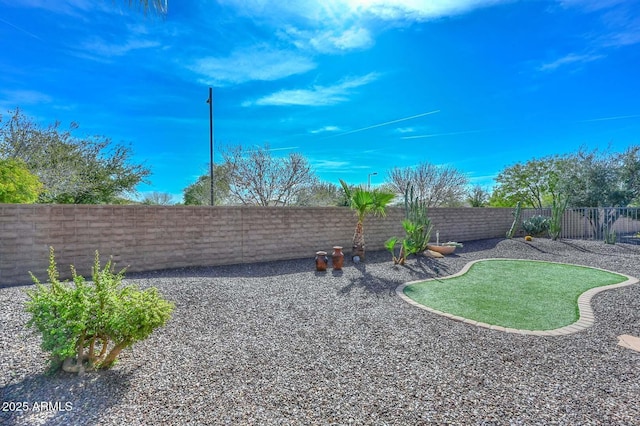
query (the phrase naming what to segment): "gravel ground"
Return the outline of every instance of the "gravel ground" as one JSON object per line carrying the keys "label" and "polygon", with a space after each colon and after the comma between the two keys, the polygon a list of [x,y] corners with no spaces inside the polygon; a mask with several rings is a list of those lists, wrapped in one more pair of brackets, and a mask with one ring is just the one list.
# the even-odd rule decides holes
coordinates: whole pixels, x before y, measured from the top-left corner
{"label": "gravel ground", "polygon": [[[445,424],[584,424],[625,425],[640,424],[640,353],[616,345],[618,334],[640,335],[640,285],[602,292],[591,300],[597,323],[586,331],[563,337],[523,336],[474,327],[438,316],[404,303],[393,291],[401,282],[452,274],[472,259],[500,257],[540,259],[595,266],[640,277],[640,246],[569,240],[558,242],[538,238],[529,244],[520,239],[472,241],[445,259],[411,259],[406,267],[393,267],[388,252],[369,252],[366,264],[354,265],[346,261],[343,272],[316,273],[312,259],[219,267],[182,269],[129,275],[127,280],[143,287],[154,285],[177,306],[168,325],[123,353],[119,364],[109,371],[45,376],[45,355],[39,348],[39,338],[23,328],[27,318],[23,310],[24,287],[0,288],[0,400],[5,410],[24,400],[29,406],[29,412],[0,412],[0,424],[94,425],[191,424],[388,424],[392,425]],[[48,411],[34,412],[34,404],[46,401]]]}

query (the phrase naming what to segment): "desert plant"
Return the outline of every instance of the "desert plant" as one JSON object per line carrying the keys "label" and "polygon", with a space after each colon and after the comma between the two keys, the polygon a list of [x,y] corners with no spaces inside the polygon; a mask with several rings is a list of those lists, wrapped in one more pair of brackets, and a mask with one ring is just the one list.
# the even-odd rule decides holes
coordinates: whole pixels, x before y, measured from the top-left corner
{"label": "desert plant", "polygon": [[433,227],[428,216],[428,206],[426,201],[420,199],[414,195],[414,187],[409,184],[405,190],[404,198],[405,218],[402,224],[406,234],[404,245],[407,247],[407,255],[422,252],[427,248]]}
{"label": "desert plant", "polygon": [[353,238],[353,250],[352,255],[354,258],[358,256],[360,260],[364,260],[365,247],[363,222],[366,216],[372,214],[375,216],[386,216],[386,207],[394,198],[396,194],[380,190],[367,190],[361,187],[353,189],[348,186],[343,180],[340,180],[343,190],[351,208],[355,211],[358,219]]}
{"label": "desert plant", "polygon": [[605,244],[616,244],[617,239],[617,235],[615,230],[605,229],[604,240]]}
{"label": "desert plant", "polygon": [[562,222],[565,211],[569,201],[568,196],[561,200],[557,200],[554,196],[553,200],[551,212],[551,218],[549,222],[549,234],[553,240],[557,240],[559,238],[562,231]]}
{"label": "desert plant", "polygon": [[72,283],[60,283],[55,260],[54,251],[51,246],[49,256],[49,266],[47,271],[50,284],[45,286],[31,273],[37,289],[26,291],[29,299],[26,303],[26,311],[32,315],[26,326],[34,328],[42,334],[42,348],[50,353],[50,367],[53,372],[61,366],[65,371],[82,373],[85,369],[106,369],[113,365],[121,351],[136,342],[147,338],[154,330],[167,322],[174,307],[172,303],[163,299],[156,288],[152,287],[142,291],[132,285],[126,286],[121,285],[125,270],[115,273],[111,260],[101,270],[98,251],[96,251],[92,274],[93,284],[87,283],[83,277],[77,274],[75,268],[71,265]]}
{"label": "desert plant", "polygon": [[510,239],[514,237],[516,230],[517,232],[517,226],[520,220],[522,207],[522,202],[518,201],[515,209],[513,213],[511,214],[515,217],[514,218],[513,222],[509,230],[506,234],[506,238]]}
{"label": "desert plant", "polygon": [[522,227],[527,234],[533,236],[539,236],[548,231],[550,223],[550,219],[551,218],[539,215],[538,216],[534,216],[522,222]]}
{"label": "desert plant", "polygon": [[396,258],[395,251],[395,247],[398,242],[398,237],[393,237],[385,242],[385,246],[392,255],[392,260],[395,266],[397,264],[404,265],[406,258],[407,253],[406,240],[402,240],[400,243],[400,250]]}

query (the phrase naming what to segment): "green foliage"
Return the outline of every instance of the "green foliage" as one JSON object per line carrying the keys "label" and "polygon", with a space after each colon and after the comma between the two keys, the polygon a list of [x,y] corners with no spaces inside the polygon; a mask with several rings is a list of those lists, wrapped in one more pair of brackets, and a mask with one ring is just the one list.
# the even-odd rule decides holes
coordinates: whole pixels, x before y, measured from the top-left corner
{"label": "green foliage", "polygon": [[560,236],[562,231],[562,221],[569,201],[567,197],[560,199],[557,197],[553,197],[551,217],[549,223],[549,234],[553,240],[557,240]]}
{"label": "green foliage", "polygon": [[353,189],[346,184],[343,180],[340,180],[341,185],[346,196],[349,201],[349,205],[356,213],[359,222],[363,222],[365,217],[370,214],[384,217],[386,214],[386,206],[392,201],[395,196],[396,195],[390,192],[382,191],[376,189],[372,190],[367,190],[361,187],[357,187]]}
{"label": "green foliage", "polygon": [[103,137],[93,137],[77,138],[71,133],[79,127],[74,122],[68,131],[59,131],[59,122],[44,128],[37,125],[19,110],[14,111],[10,119],[4,122],[0,116],[0,158],[19,159],[25,163],[30,172],[38,177],[43,185],[43,191],[39,194],[38,203],[89,204],[110,203],[128,192],[133,191],[139,183],[144,182],[151,172],[143,166],[131,163],[132,151],[130,147],[112,143],[110,139]]}
{"label": "green foliage", "polygon": [[522,222],[522,227],[527,235],[535,236],[539,236],[548,231],[549,231],[550,223],[551,222],[550,218],[544,216],[538,215],[530,218]]}
{"label": "green foliage", "polygon": [[617,234],[615,230],[611,230],[605,228],[604,239],[605,244],[616,244],[617,238]]}
{"label": "green foliage", "polygon": [[511,201],[521,200],[527,205],[536,208],[543,208],[543,196],[549,191],[549,178],[552,172],[556,167],[559,160],[558,157],[547,157],[540,159],[532,159],[523,164],[518,163],[503,170],[496,179],[500,193],[503,199]]}
{"label": "green foliage", "polygon": [[[183,199],[185,205],[210,205],[211,193],[211,182],[210,173],[200,175],[197,181],[183,189]],[[228,169],[223,165],[214,165],[214,204],[217,205],[223,204],[229,197],[229,192]]]}
{"label": "green foliage", "polygon": [[414,188],[412,186],[405,188],[405,197],[404,201],[405,211],[405,219],[402,224],[406,234],[405,241],[408,249],[406,254],[414,254],[426,250],[431,234],[433,227],[428,216],[428,209],[427,202],[419,199],[414,193]]}
{"label": "green foliage", "polygon": [[352,188],[342,180],[340,180],[343,191],[348,201],[348,205],[355,211],[358,220],[353,238],[353,255],[363,257],[364,255],[364,229],[363,225],[365,217],[370,214],[384,217],[386,214],[386,206],[394,199],[395,194],[386,191],[374,189],[375,190],[367,190],[361,187]]}
{"label": "green foliage", "polygon": [[393,237],[385,242],[385,247],[392,255],[392,260],[394,264],[399,264],[404,265],[406,258],[407,253],[406,248],[406,239],[401,242],[400,250],[398,255],[396,258],[395,251],[395,247],[398,242],[398,237]]}
{"label": "green foliage", "polygon": [[50,364],[52,370],[59,368],[62,362],[66,371],[75,371],[82,372],[85,368],[110,368],[121,351],[136,342],[147,338],[153,330],[167,322],[174,307],[173,304],[163,299],[156,288],[141,290],[131,285],[122,287],[125,269],[115,274],[111,260],[101,269],[99,258],[99,253],[96,251],[92,275],[93,284],[87,283],[83,277],[78,275],[72,265],[72,283],[60,283],[53,248],[50,248],[48,273],[49,285],[41,284],[35,276],[31,274],[37,289],[27,291],[29,299],[26,303],[26,311],[32,315],[26,326],[35,328],[42,336],[42,349],[51,353]]}
{"label": "green foliage", "polygon": [[401,222],[405,232],[405,236],[401,243],[400,251],[398,257],[395,256],[395,247],[398,242],[398,237],[392,237],[385,243],[385,247],[391,252],[394,264],[404,264],[407,256],[413,254],[417,254],[427,249],[433,227],[428,216],[428,209],[427,202],[419,200],[415,195],[413,185],[405,187],[404,195],[405,219]]}
{"label": "green foliage", "polygon": [[39,194],[42,190],[42,184],[36,175],[30,173],[24,162],[18,159],[0,159],[0,203],[34,203],[37,199]]}
{"label": "green foliage", "polygon": [[506,238],[510,239],[514,236],[516,231],[517,231],[518,224],[520,220],[522,208],[522,202],[518,200],[515,210],[511,213],[514,217],[514,219],[511,226],[509,230],[506,234]]}

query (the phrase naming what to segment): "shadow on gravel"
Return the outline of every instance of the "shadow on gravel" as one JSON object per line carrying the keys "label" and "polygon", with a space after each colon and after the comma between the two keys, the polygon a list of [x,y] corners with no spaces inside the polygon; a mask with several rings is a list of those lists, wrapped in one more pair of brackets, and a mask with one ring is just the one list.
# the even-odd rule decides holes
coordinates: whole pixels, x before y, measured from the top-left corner
{"label": "shadow on gravel", "polygon": [[[357,288],[362,288],[370,293],[378,295],[386,294],[391,296],[395,296],[395,288],[408,280],[401,278],[404,274],[397,274],[397,278],[393,279],[384,279],[367,271],[367,264],[371,270],[373,265],[369,257],[366,263],[354,265],[361,275],[350,279],[350,283],[339,291],[340,294],[347,294]],[[450,274],[450,267],[444,263],[434,259],[427,258],[423,256],[411,256],[404,265],[395,265],[391,266],[391,262],[388,258],[384,263],[388,264],[390,269],[399,271],[408,271],[414,280],[427,279]]]}
{"label": "shadow on gravel", "polygon": [[472,241],[464,242],[464,247],[456,249],[456,253],[470,253],[494,249],[504,238],[493,238],[491,239],[474,240]]}
{"label": "shadow on gravel", "polygon": [[[190,267],[141,272],[127,272],[127,279],[170,278],[199,277],[269,277],[310,272],[315,271],[315,253],[306,258],[287,260],[261,262],[257,263],[213,266]],[[386,250],[366,252],[366,264],[374,265],[390,262],[390,256]],[[352,261],[349,253],[345,253],[344,268],[357,267]],[[330,254],[328,271],[333,271]]]}
{"label": "shadow on gravel", "polygon": [[30,424],[62,425],[71,424],[94,424],[99,421],[104,410],[121,403],[133,376],[131,372],[110,370],[109,371],[89,372],[82,376],[68,373],[57,373],[51,376],[40,374],[28,376],[18,383],[12,383],[0,389],[0,401],[18,403],[23,407],[26,403],[27,410],[19,411],[0,411],[0,424],[5,425]]}
{"label": "shadow on gravel", "polygon": [[609,244],[602,243],[602,245],[596,246],[597,250],[592,247],[586,247],[579,244],[580,239],[576,241],[566,240],[558,241],[569,249],[579,251],[585,253],[589,253],[607,256],[616,256],[623,254],[640,255],[640,249],[633,245],[623,243]]}
{"label": "shadow on gravel", "polygon": [[[410,271],[411,274],[414,279],[428,279],[444,275],[448,275],[452,274],[450,266],[443,261],[435,258],[429,258],[422,256],[412,257],[416,262],[407,263],[402,267]],[[454,255],[449,255],[446,257],[455,258],[460,256]]]}
{"label": "shadow on gravel", "polygon": [[[339,294],[347,294],[357,288],[363,288],[368,292],[377,295],[384,295],[382,294],[392,295],[395,293],[395,289],[402,281],[390,280],[386,280],[375,276],[367,271],[367,264],[361,263],[353,266],[362,274],[360,276],[350,279],[350,283],[346,286],[339,290]],[[366,263],[370,263],[369,259]]]}

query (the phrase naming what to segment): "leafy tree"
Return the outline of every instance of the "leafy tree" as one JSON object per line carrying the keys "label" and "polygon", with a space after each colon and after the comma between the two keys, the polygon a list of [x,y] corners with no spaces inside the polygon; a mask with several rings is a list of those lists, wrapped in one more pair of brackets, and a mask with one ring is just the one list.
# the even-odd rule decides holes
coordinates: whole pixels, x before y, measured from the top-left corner
{"label": "leafy tree", "polygon": [[364,260],[365,249],[364,230],[363,226],[365,217],[372,213],[375,216],[386,216],[386,206],[395,198],[395,194],[377,189],[371,190],[367,190],[361,187],[352,190],[343,180],[340,180],[343,190],[349,201],[349,205],[355,212],[358,220],[353,238],[353,256],[359,256],[361,260]]}
{"label": "leafy tree", "polygon": [[588,210],[588,219],[596,235],[607,235],[621,213],[619,209],[610,209],[606,207],[626,207],[640,201],[640,146],[632,146],[620,153],[601,152],[597,149],[592,151],[581,149],[567,159],[564,172],[559,185],[569,198],[569,203],[574,206],[598,208]]}
{"label": "leafy tree", "polygon": [[539,159],[532,159],[523,164],[518,163],[503,170],[496,179],[499,190],[498,194],[510,204],[514,204],[521,199],[525,205],[535,208],[542,208],[544,205],[544,196],[549,193],[549,180],[551,173],[556,167],[560,160],[559,157],[546,157]]}
{"label": "leafy tree", "polygon": [[18,159],[0,159],[0,203],[34,203],[42,189],[42,185],[37,176],[33,175],[22,161]]}
{"label": "leafy tree", "polygon": [[479,184],[470,189],[467,201],[471,207],[483,207],[487,205],[489,201],[489,196],[488,192],[483,189]]}
{"label": "leafy tree", "polygon": [[272,157],[269,145],[247,151],[240,146],[232,148],[223,154],[224,164],[227,169],[230,196],[232,200],[246,205],[275,206],[282,206],[294,204],[303,192],[315,184],[316,178],[306,158],[299,153],[291,153],[286,157]]}
{"label": "leafy tree", "polygon": [[415,167],[399,168],[394,168],[389,171],[387,178],[394,191],[398,194],[403,194],[405,190],[408,186],[413,186],[419,200],[426,201],[428,207],[449,206],[456,206],[462,204],[467,192],[466,187],[468,183],[468,179],[464,174],[453,167],[449,166],[438,166],[424,161]]}
{"label": "leafy tree", "polygon": [[37,125],[17,108],[8,121],[3,121],[0,115],[0,158],[21,159],[29,170],[39,178],[43,185],[43,190],[38,199],[41,203],[89,204],[110,203],[135,189],[136,185],[142,182],[150,175],[150,170],[141,165],[131,163],[132,152],[130,147],[112,143],[110,139],[102,137],[76,138],[71,133],[79,127],[74,122],[68,131],[60,131],[58,122],[43,129]]}
{"label": "leafy tree", "polygon": [[[211,197],[211,183],[210,174],[205,174],[198,177],[197,181],[183,189],[183,197],[185,205],[210,205]],[[228,175],[226,166],[218,165],[214,165],[214,205],[224,204],[229,197],[229,190]]]}
{"label": "leafy tree", "polygon": [[600,152],[599,150],[588,151],[583,148],[568,157],[564,167],[561,185],[564,191],[570,196],[571,204],[575,206],[586,207],[626,207],[640,198],[640,146],[631,146],[626,151],[619,153]]}

